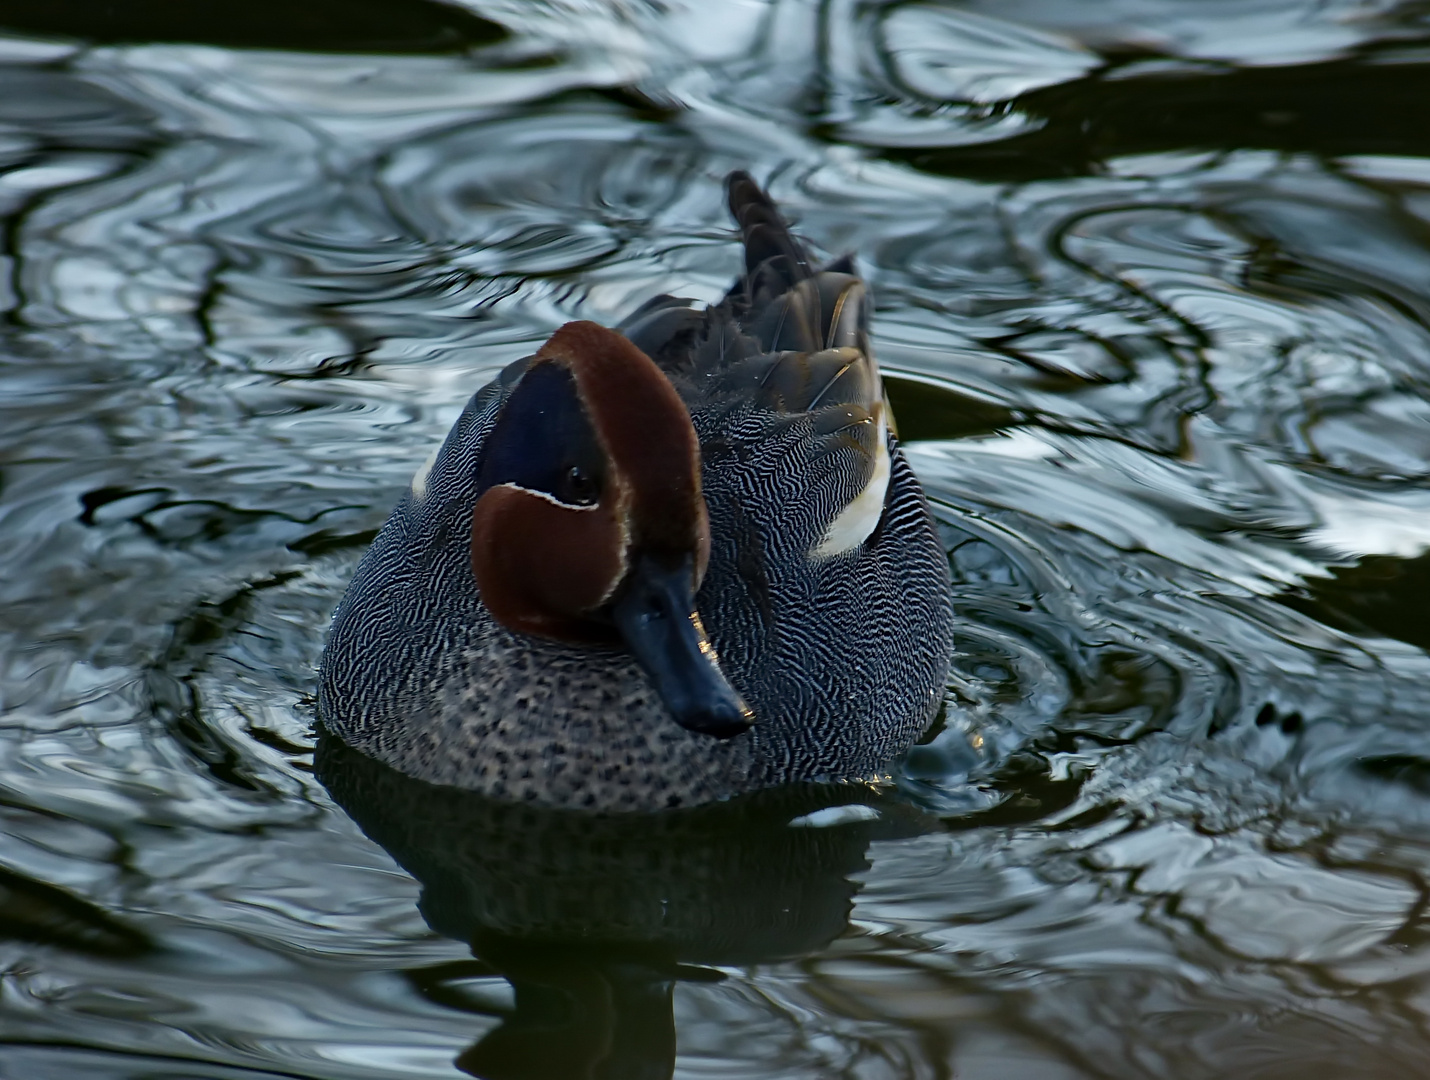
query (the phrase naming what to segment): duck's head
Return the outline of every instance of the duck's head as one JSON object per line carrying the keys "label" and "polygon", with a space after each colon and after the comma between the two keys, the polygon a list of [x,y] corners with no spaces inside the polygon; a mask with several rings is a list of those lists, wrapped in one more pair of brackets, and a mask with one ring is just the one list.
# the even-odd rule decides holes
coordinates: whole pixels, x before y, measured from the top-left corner
{"label": "duck's head", "polygon": [[471,531],[471,565],[483,601],[494,618],[513,631],[570,643],[624,645],[644,668],[674,719],[688,730],[723,738],[743,733],[752,723],[751,711],[723,675],[694,603],[710,555],[707,510],[701,490],[699,445],[685,404],[654,362],[621,334],[590,322],[572,322],[559,329],[536,354],[504,404],[482,454]]}

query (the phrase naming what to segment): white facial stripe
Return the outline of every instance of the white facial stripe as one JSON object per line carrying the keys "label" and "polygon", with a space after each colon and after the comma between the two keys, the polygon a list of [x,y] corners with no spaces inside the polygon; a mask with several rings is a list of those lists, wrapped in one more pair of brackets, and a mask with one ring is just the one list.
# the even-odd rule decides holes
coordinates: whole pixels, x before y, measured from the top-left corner
{"label": "white facial stripe", "polygon": [[853,551],[872,534],[880,519],[890,477],[890,460],[887,448],[887,425],[881,408],[878,431],[876,452],[872,473],[865,487],[831,522],[823,539],[812,553],[814,557],[830,557]]}
{"label": "white facial stripe", "polygon": [[425,498],[429,476],[443,445],[439,442],[413,476],[411,483],[411,489],[414,497],[418,502]]}
{"label": "white facial stripe", "polygon": [[548,493],[537,490],[524,488],[514,483],[505,483],[497,486],[510,488],[537,497],[565,510],[582,511],[593,511],[598,508],[598,504],[579,505],[564,503]]}

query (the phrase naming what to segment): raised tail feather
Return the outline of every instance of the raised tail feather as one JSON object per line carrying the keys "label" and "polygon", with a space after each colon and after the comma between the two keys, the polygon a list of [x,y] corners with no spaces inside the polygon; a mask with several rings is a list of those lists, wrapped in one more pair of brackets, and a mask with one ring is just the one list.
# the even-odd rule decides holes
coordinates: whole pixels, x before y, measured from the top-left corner
{"label": "raised tail feather", "polygon": [[754,399],[775,411],[798,412],[851,403],[872,410],[883,398],[868,339],[869,300],[865,285],[857,276],[851,255],[842,256],[823,267],[812,266],[803,244],[793,236],[772,200],[747,172],[736,171],[727,178],[728,205],[740,228],[747,267],[721,303],[697,311],[688,300],[663,295],[651,299],[622,321],[618,328],[667,372],[698,370],[721,373],[721,381],[759,384]]}
{"label": "raised tail feather", "polygon": [[[786,291],[812,275],[807,255],[802,246],[791,234],[786,223],[767,193],[745,171],[734,171],[727,178],[728,207],[740,228],[745,255],[747,292],[752,300],[762,291],[754,286],[762,284],[776,294]],[[759,278],[766,276],[775,280],[760,283]]]}
{"label": "raised tail feather", "polygon": [[745,253],[745,272],[728,294],[726,304],[744,329],[755,336],[763,350],[808,352],[837,347],[867,348],[867,292],[856,273],[851,255],[839,257],[825,267],[813,267],[802,244],[794,237],[769,195],[745,172],[736,171],[727,178],[728,205],[740,227]]}

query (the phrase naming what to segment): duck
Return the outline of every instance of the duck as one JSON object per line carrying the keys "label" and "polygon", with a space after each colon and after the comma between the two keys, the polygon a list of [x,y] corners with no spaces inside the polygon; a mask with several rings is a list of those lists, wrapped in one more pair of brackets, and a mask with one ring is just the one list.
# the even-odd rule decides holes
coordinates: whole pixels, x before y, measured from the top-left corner
{"label": "duck", "polygon": [[871,296],[850,254],[817,266],[763,187],[739,170],[724,184],[745,256],[743,270],[722,300],[706,305],[664,293],[650,298],[613,327],[573,320],[476,392],[362,556],[333,616],[318,670],[317,716],[323,730],[412,779],[474,791],[493,800],[599,813],[676,810],[788,784],[881,781],[892,762],[929,728],[940,709],[955,645],[950,570],[927,499],[902,450],[870,339]]}

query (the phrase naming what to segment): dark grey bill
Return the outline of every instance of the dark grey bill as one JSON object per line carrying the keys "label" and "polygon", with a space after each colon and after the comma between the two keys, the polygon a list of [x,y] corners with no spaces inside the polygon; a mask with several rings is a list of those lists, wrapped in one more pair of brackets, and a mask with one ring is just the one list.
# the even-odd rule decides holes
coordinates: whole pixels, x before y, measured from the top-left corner
{"label": "dark grey bill", "polygon": [[669,570],[647,556],[640,556],[612,607],[612,617],[626,644],[647,673],[674,719],[687,730],[723,739],[744,733],[754,721],[751,711],[720,670],[694,607],[692,561],[688,558]]}

